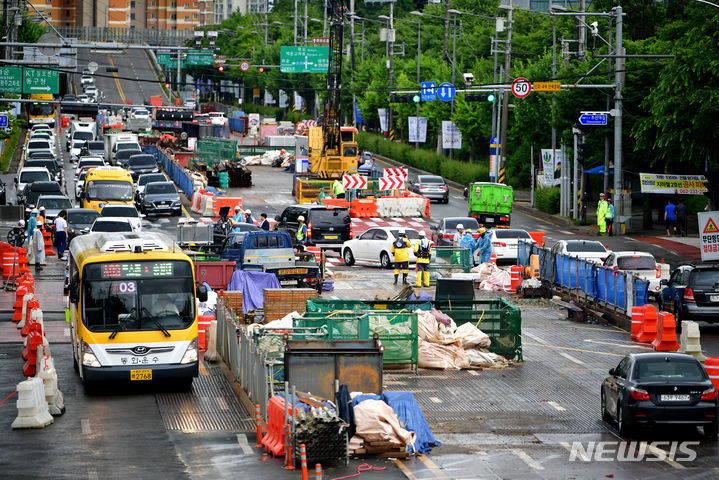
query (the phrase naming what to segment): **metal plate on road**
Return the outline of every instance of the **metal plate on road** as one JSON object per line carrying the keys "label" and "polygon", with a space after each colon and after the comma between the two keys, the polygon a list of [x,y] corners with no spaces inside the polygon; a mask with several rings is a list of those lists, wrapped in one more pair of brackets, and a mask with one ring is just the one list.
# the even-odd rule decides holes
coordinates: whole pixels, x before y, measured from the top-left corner
{"label": "metal plate on road", "polygon": [[329,56],[330,54],[329,47],[283,47],[281,49],[281,55],[280,68],[282,73],[327,73],[329,65]]}
{"label": "metal plate on road", "polygon": [[525,98],[531,93],[532,89],[532,85],[529,80],[523,77],[518,77],[512,84],[511,90],[514,95],[518,98]]}
{"label": "metal plate on road", "polygon": [[581,125],[607,125],[607,114],[600,114],[583,114],[579,116],[579,121]]}

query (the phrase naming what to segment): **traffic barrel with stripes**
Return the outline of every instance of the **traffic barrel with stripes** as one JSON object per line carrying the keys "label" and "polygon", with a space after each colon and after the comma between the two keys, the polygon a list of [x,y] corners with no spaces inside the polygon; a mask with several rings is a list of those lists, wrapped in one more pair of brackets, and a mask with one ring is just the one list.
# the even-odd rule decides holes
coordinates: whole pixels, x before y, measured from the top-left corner
{"label": "traffic barrel with stripes", "polygon": [[712,383],[717,390],[719,390],[719,357],[707,357],[705,363],[705,368],[710,378]]}

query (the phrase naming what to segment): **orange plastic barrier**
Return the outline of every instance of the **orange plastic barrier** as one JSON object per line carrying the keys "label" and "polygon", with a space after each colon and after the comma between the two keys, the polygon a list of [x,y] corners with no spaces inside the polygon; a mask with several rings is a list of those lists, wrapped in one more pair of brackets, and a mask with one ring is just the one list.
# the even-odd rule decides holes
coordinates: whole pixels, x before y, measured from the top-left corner
{"label": "orange plastic barrier", "polygon": [[643,322],[646,309],[646,305],[644,306],[636,306],[632,307],[631,316],[631,333],[630,337],[632,340],[636,340],[639,334]]}
{"label": "orange plastic barrier", "polygon": [[677,341],[676,332],[676,325],[674,315],[667,312],[659,311],[657,317],[657,334],[655,340],[651,343],[655,351],[665,351],[674,352],[678,350],[680,346]]}
{"label": "orange plastic barrier", "polygon": [[705,361],[705,367],[706,371],[710,378],[715,388],[719,391],[719,357],[708,357]]}
{"label": "orange plastic barrier", "polygon": [[[18,307],[17,300],[13,305],[14,313],[11,321],[17,323],[21,322],[22,316],[22,299]],[[17,289],[16,294],[21,298],[29,292],[28,288],[24,285],[20,285]]]}
{"label": "orange plastic barrier", "polygon": [[538,247],[542,247],[545,245],[544,236],[545,236],[545,232],[528,232],[532,239],[537,242]]}
{"label": "orange plastic barrier", "polygon": [[318,263],[322,262],[321,261],[321,247],[311,246],[306,246],[305,249],[306,250],[313,253],[316,261]]}
{"label": "orange plastic barrier", "polygon": [[[267,411],[267,415],[266,432],[262,439],[262,444],[268,452],[275,456],[283,456],[285,453],[285,425],[284,421],[285,409],[287,409],[288,414],[292,415],[291,407],[285,403],[285,399],[279,396],[274,396],[268,400]],[[296,415],[298,410],[296,408],[294,414]]]}
{"label": "orange plastic barrier", "polygon": [[207,339],[206,334],[211,322],[215,319],[214,315],[198,315],[198,338],[199,346],[200,350],[205,351],[207,348]]}
{"label": "orange plastic barrier", "polygon": [[520,285],[521,286],[523,279],[523,275],[524,267],[520,265],[515,265],[510,268],[511,289],[514,293]]}
{"label": "orange plastic barrier", "polygon": [[373,218],[378,216],[377,211],[376,199],[372,198],[373,199],[357,199],[351,202],[350,215],[353,218]]}
{"label": "orange plastic barrier", "polygon": [[637,336],[636,341],[643,343],[649,343],[653,342],[657,334],[657,311],[655,307],[651,305],[647,305],[645,309],[644,316],[640,331]]}
{"label": "orange plastic barrier", "polygon": [[25,352],[23,352],[23,358],[27,360],[23,367],[23,374],[27,376],[34,376],[36,373],[37,351],[38,347],[43,344],[43,336],[40,323],[33,322],[27,341],[26,351],[27,349],[27,357],[25,357]]}
{"label": "orange plastic barrier", "polygon": [[496,253],[494,252],[492,252],[490,258],[490,262],[488,263],[494,263],[496,266],[496,258],[497,260]]}
{"label": "orange plastic barrier", "polygon": [[27,255],[27,249],[23,248],[18,248],[17,250],[19,257],[20,272],[23,276],[25,275],[29,275],[32,280],[31,272],[28,266],[29,261]]}
{"label": "orange plastic barrier", "polygon": [[[31,331],[32,324],[37,323],[29,315],[26,316],[26,321],[24,325],[21,330],[21,335],[24,337],[28,336]],[[40,306],[37,298],[33,298],[29,303],[28,301],[27,310],[28,315],[33,310],[39,310]],[[25,357],[23,353],[23,359],[26,359],[26,355]]]}
{"label": "orange plastic barrier", "polygon": [[55,256],[56,254],[53,249],[51,233],[47,231],[43,230],[42,232],[43,236],[45,253],[46,256]]}
{"label": "orange plastic barrier", "polygon": [[534,254],[530,256],[530,273],[532,277],[539,279],[540,277],[540,270],[539,255],[535,254]]}
{"label": "orange plastic barrier", "polygon": [[230,207],[230,215],[234,215],[234,207],[238,205],[242,207],[242,197],[231,197],[215,196],[213,206],[213,213],[217,216],[219,216],[219,212],[221,207]]}
{"label": "orange plastic barrier", "polygon": [[324,198],[323,200],[322,198],[322,203],[329,206],[341,207],[342,208],[350,207],[350,205],[348,201],[344,199],[339,198],[341,199]]}

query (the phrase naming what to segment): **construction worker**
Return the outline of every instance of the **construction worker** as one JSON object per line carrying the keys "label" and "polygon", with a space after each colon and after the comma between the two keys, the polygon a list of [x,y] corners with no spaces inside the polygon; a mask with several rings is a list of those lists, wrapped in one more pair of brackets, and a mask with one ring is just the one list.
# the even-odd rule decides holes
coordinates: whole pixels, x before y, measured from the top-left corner
{"label": "construction worker", "polygon": [[307,242],[307,227],[304,222],[305,222],[304,216],[299,215],[297,221],[298,219],[298,226],[296,234],[296,243],[299,245],[305,246]]}
{"label": "construction worker", "polygon": [[397,285],[398,277],[401,269],[403,276],[402,284],[407,286],[408,282],[407,282],[409,259],[409,242],[406,236],[406,233],[404,229],[399,229],[396,239],[392,245],[392,253],[394,257],[395,268],[394,269],[394,284]]}
{"label": "construction worker", "polygon": [[418,233],[420,238],[414,245],[413,251],[417,259],[416,261],[417,271],[416,286],[421,286],[423,281],[425,287],[430,286],[430,274],[428,270],[428,266],[430,262],[432,252],[431,249],[431,242],[426,238],[426,234],[423,230]]}
{"label": "construction worker", "polygon": [[453,239],[453,247],[458,247],[460,246],[463,235],[464,229],[463,224],[459,223],[461,224],[457,224],[456,228],[457,232],[454,234]]}
{"label": "construction worker", "polygon": [[613,225],[614,227],[615,206],[614,208],[613,202],[610,197],[607,201],[607,214],[605,219],[607,226],[607,232],[609,236],[613,236],[614,230]]}
{"label": "construction worker", "polygon": [[42,207],[39,207],[39,212],[37,218],[37,226],[41,231],[45,231],[46,229],[46,221],[45,217],[46,209],[44,206],[40,206]]}
{"label": "construction worker", "polygon": [[463,237],[460,242],[460,248],[467,248],[469,251],[470,265],[474,267],[474,254],[478,247],[478,243],[475,240],[471,229],[466,229]]}
{"label": "construction worker", "polygon": [[244,216],[241,209],[240,205],[236,205],[234,208],[235,215],[232,218],[232,224],[235,225],[239,223],[243,223],[244,219]]}
{"label": "construction worker", "polygon": [[600,193],[599,198],[600,198],[597,207],[597,224],[599,228],[599,235],[602,236],[606,234],[606,219],[608,215],[608,205],[606,201],[604,193]]}
{"label": "construction worker", "polygon": [[334,197],[334,198],[338,199],[340,198],[344,199],[345,197],[345,190],[343,186],[341,181],[337,178],[332,184],[332,193]]}
{"label": "construction worker", "polygon": [[477,247],[479,251],[479,264],[490,262],[492,250],[491,239],[490,241],[489,235],[486,234],[486,230],[483,226],[479,230],[479,237],[477,240]]}
{"label": "construction worker", "polygon": [[252,216],[251,215],[251,211],[250,209],[246,209],[244,213],[244,222],[250,224],[254,224],[254,220]]}

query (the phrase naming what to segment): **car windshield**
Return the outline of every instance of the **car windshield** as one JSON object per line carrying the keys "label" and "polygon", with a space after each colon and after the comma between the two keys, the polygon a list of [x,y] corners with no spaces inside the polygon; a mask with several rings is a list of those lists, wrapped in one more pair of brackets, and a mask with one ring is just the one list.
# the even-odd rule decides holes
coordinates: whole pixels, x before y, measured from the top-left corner
{"label": "car windshield", "polygon": [[317,209],[312,212],[312,221],[316,224],[335,224],[338,222],[345,224],[350,224],[351,221],[350,216],[347,210],[335,209]]}
{"label": "car windshield", "polygon": [[49,199],[42,199],[38,200],[37,208],[43,206],[49,210],[59,210],[72,208],[72,202],[67,198],[53,198]]}
{"label": "car windshield", "polygon": [[135,143],[118,143],[116,149],[118,152],[126,150],[133,150],[138,151],[137,144]]}
{"label": "car windshield", "polygon": [[[83,321],[89,330],[96,332],[154,330],[161,328],[170,330],[188,328],[195,320],[194,287],[189,263],[180,261],[160,262],[135,262],[116,265],[92,264],[86,266],[83,277]],[[104,275],[108,267],[119,267],[117,278],[107,279]],[[135,276],[130,267],[139,266],[137,271],[148,272]],[[112,276],[116,277],[113,269]]]}
{"label": "car windshield", "polygon": [[513,239],[517,238],[526,239],[531,239],[531,236],[526,231],[522,230],[507,230],[503,229],[501,230],[497,229],[495,232],[495,237],[498,239]]}
{"label": "car windshield", "polygon": [[99,215],[98,211],[92,210],[86,211],[77,211],[73,212],[68,210],[68,215],[67,219],[68,223],[73,224],[83,224],[85,225],[92,224]]}
{"label": "car windshield", "polygon": [[86,190],[88,200],[123,201],[131,201],[133,198],[133,191],[131,183],[124,181],[100,180],[93,180],[88,183]]}
{"label": "car windshield", "polygon": [[88,140],[92,140],[94,139],[94,135],[90,132],[86,131],[75,131],[73,135],[73,140],[83,140],[83,142]]}
{"label": "car windshield", "polygon": [[40,167],[45,168],[52,174],[56,173],[57,165],[54,160],[42,160],[34,159],[26,162],[26,167]]}
{"label": "car windshield", "polygon": [[719,270],[715,270],[695,269],[690,275],[689,284],[692,288],[702,290],[700,289],[709,290],[713,289],[715,290],[719,290]]}
{"label": "car windshield", "polygon": [[443,184],[445,183],[442,177],[434,176],[420,176],[418,179],[420,183],[427,184]]}
{"label": "car windshield", "polygon": [[50,181],[49,171],[21,171],[19,182],[22,183],[31,183],[37,181]]}
{"label": "car windshield", "polygon": [[93,141],[88,143],[88,148],[89,150],[98,151],[104,151],[104,143],[102,142]]}
{"label": "car windshield", "polygon": [[567,252],[583,252],[602,253],[606,252],[606,248],[602,244],[598,242],[567,242],[566,247]]}
{"label": "car windshield", "polygon": [[132,232],[132,227],[129,222],[123,221],[105,221],[101,222],[97,221],[92,226],[92,232]]}
{"label": "car windshield", "polygon": [[174,184],[167,182],[160,183],[154,183],[146,185],[145,194],[163,194],[176,193],[176,190]]}
{"label": "car windshield", "polygon": [[55,159],[55,155],[50,151],[34,151],[36,152],[31,152],[28,156],[29,159]]}
{"label": "car windshield", "polygon": [[135,148],[133,149],[119,150],[116,154],[116,159],[129,159],[131,156],[136,155],[142,152],[140,152]]}
{"label": "car windshield", "polygon": [[459,218],[455,219],[449,219],[445,220],[445,230],[456,230],[458,224],[462,224],[465,229],[469,228],[470,229],[475,230],[479,227],[478,223],[476,219],[468,218]]}
{"label": "car windshield", "polygon": [[136,110],[134,114],[136,116],[149,116],[149,111],[145,110]]}
{"label": "car windshield", "polygon": [[673,380],[680,379],[683,381],[702,381],[706,380],[702,367],[696,360],[679,360],[675,359],[667,360],[663,357],[658,358],[643,359],[638,362],[634,369],[634,378],[638,380],[649,381]]}
{"label": "car windshield", "polygon": [[101,216],[106,217],[130,217],[137,218],[139,215],[137,211],[134,207],[130,206],[118,206],[108,205],[103,208],[101,212]]}
{"label": "car windshield", "polygon": [[[415,230],[406,230],[405,232],[405,236],[410,240],[415,240],[419,239],[419,234],[420,233]],[[398,237],[398,230],[391,230],[392,235],[396,238]]]}
{"label": "car windshield", "polygon": [[143,175],[139,177],[138,182],[138,186],[143,186],[149,183],[154,182],[162,182],[166,180],[166,177],[162,174],[156,174],[152,175]]}
{"label": "car windshield", "polygon": [[49,142],[45,140],[38,140],[36,141],[30,141],[28,144],[28,149],[45,149],[50,150],[51,148]]}
{"label": "car windshield", "polygon": [[143,156],[134,156],[129,159],[129,167],[142,168],[152,167],[156,166],[156,162],[153,156],[147,156],[141,155]]}
{"label": "car windshield", "polygon": [[78,149],[78,150],[82,148],[85,142],[82,140],[78,140],[74,142],[72,146],[72,149]]}
{"label": "car windshield", "polygon": [[88,159],[84,160],[80,160],[78,164],[78,168],[81,169],[88,166],[103,166],[104,164],[105,163],[101,160],[97,159]]}
{"label": "car windshield", "polygon": [[630,256],[617,257],[617,266],[619,270],[654,270],[656,267],[656,262],[653,257],[638,255],[634,255]]}

